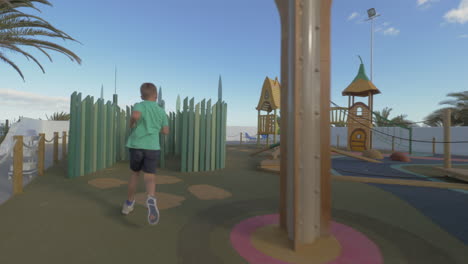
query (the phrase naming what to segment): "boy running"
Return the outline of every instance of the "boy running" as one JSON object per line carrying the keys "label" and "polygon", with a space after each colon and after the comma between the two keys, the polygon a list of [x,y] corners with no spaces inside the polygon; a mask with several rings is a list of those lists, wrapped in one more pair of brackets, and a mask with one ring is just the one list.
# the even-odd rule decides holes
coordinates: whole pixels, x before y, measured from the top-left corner
{"label": "boy running", "polygon": [[143,173],[144,180],[148,197],[146,202],[148,210],[148,222],[153,225],[158,223],[159,219],[159,213],[156,202],[155,191],[156,184],[155,179],[156,168],[159,164],[160,152],[159,133],[168,134],[169,130],[167,117],[165,111],[156,103],[157,95],[157,90],[155,85],[151,83],[143,83],[140,88],[142,102],[135,104],[132,113],[130,121],[130,125],[132,131],[125,146],[129,148],[130,156],[130,168],[133,172],[128,183],[128,197],[123,206],[122,213],[127,215],[134,210],[135,198],[135,194],[140,172]]}

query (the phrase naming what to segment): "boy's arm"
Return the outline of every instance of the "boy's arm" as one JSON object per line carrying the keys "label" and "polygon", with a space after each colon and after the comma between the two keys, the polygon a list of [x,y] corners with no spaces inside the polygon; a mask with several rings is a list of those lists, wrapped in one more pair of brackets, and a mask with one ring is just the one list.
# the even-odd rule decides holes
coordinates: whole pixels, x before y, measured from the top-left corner
{"label": "boy's arm", "polygon": [[169,127],[168,126],[164,126],[163,128],[162,126],[161,133],[165,135],[169,134]]}
{"label": "boy's arm", "polygon": [[137,121],[141,118],[141,112],[133,110],[131,115],[130,122],[130,128],[134,128],[134,125],[135,127]]}

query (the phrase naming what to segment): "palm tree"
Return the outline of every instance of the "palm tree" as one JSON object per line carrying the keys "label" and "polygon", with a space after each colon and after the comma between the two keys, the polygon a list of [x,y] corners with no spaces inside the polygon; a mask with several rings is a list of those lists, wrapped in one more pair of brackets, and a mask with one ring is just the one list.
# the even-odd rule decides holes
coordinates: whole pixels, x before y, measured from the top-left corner
{"label": "palm tree", "polygon": [[389,120],[390,113],[392,110],[392,108],[386,107],[381,110],[383,111],[375,111],[374,114],[374,125],[380,127],[384,126],[388,126],[389,124],[388,120]]}
{"label": "palm tree", "polygon": [[391,123],[394,125],[408,127],[413,125],[413,122],[405,118],[408,116],[402,114],[398,116],[391,119],[390,122]]}
{"label": "palm tree", "polygon": [[449,105],[451,106],[436,110],[429,115],[425,119],[425,124],[431,126],[443,126],[443,117],[445,109],[451,109],[451,124],[454,126],[468,126],[468,91],[459,92],[451,93],[446,95],[455,99],[444,100],[439,103],[441,105]]}
{"label": "palm tree", "polygon": [[49,117],[46,115],[47,120],[53,120],[57,121],[70,120],[70,114],[63,112],[56,112],[51,116]]}
{"label": "palm tree", "polygon": [[64,32],[56,28],[46,21],[38,16],[30,15],[16,9],[19,8],[31,8],[40,11],[34,4],[35,2],[51,6],[53,5],[47,0],[0,0],[0,59],[15,69],[24,81],[24,76],[17,65],[5,55],[4,50],[18,53],[35,62],[44,73],[44,69],[37,59],[32,55],[23,49],[23,47],[32,47],[38,50],[46,56],[51,61],[53,61],[47,50],[55,51],[63,54],[79,64],[81,64],[81,59],[73,52],[59,45],[44,39],[51,38],[60,38],[64,40],[68,40],[77,41]]}

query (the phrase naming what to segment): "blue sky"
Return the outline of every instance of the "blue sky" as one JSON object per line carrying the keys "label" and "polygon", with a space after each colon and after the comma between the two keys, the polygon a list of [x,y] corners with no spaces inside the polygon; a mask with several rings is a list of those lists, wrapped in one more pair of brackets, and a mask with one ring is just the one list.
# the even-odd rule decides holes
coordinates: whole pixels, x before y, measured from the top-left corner
{"label": "blue sky", "polygon": [[[21,67],[26,79],[25,83],[8,64],[0,64],[0,120],[11,119],[21,115],[33,118],[44,117],[56,111],[68,111],[68,100],[73,90],[98,97],[103,83],[105,99],[111,100],[114,89],[114,66],[118,67],[117,88],[120,106],[132,104],[139,100],[139,84],[150,81],[162,87],[167,110],[174,110],[177,95],[195,97],[196,101],[217,97],[218,75],[222,76],[224,90],[223,97],[228,103],[228,126],[256,126],[256,107],[264,77],[280,77],[280,25],[279,16],[273,0],[198,0],[184,0],[170,1],[142,0],[136,5],[129,1],[106,0],[58,1],[51,0],[53,7],[41,6],[41,16],[82,43],[56,41],[77,53],[83,60],[82,66],[75,64],[61,54],[53,54],[53,64],[39,53],[32,51],[45,66],[46,74],[42,73],[36,65],[13,53],[7,55]],[[340,94],[356,75],[359,65],[358,54],[363,58],[367,73],[370,74],[370,24],[364,21],[367,8],[374,7],[381,16],[375,20],[374,49],[374,83],[383,93],[375,97],[374,109],[393,108],[392,116],[405,113],[412,121],[420,121],[432,111],[440,107],[438,103],[450,92],[467,90],[468,78],[466,71],[468,67],[468,0],[398,0],[388,1],[366,0],[334,0],[332,14],[332,100],[341,105],[347,105],[347,99]]]}

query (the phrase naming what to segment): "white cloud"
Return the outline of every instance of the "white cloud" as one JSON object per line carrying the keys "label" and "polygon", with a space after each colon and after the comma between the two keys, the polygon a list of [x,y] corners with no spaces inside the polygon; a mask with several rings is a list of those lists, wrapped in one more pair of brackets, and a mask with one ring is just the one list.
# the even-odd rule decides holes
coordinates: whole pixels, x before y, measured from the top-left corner
{"label": "white cloud", "polygon": [[40,117],[45,120],[45,114],[49,115],[54,112],[69,112],[69,98],[63,97],[58,97],[46,96],[34,93],[27,92],[10,89],[0,89],[0,111],[5,114],[5,119],[19,116],[19,115],[33,118]]}
{"label": "white cloud", "polygon": [[359,13],[357,12],[353,12],[353,13],[349,15],[348,20],[349,21],[354,19],[355,18],[359,16]]}
{"label": "white cloud", "polygon": [[388,35],[395,36],[399,34],[400,32],[400,30],[393,27],[389,27],[391,28],[387,28],[385,31],[384,29],[384,33],[383,31],[384,35]]}
{"label": "white cloud", "polygon": [[460,4],[459,4],[458,8],[452,9],[445,14],[444,17],[447,22],[452,23],[458,23],[463,24],[467,22],[468,22],[468,0],[460,0]]}
{"label": "white cloud", "polygon": [[417,5],[421,7],[429,7],[431,3],[437,2],[440,0],[417,0]]}
{"label": "white cloud", "polygon": [[461,35],[457,36],[460,38],[468,38],[468,34],[463,34]]}

